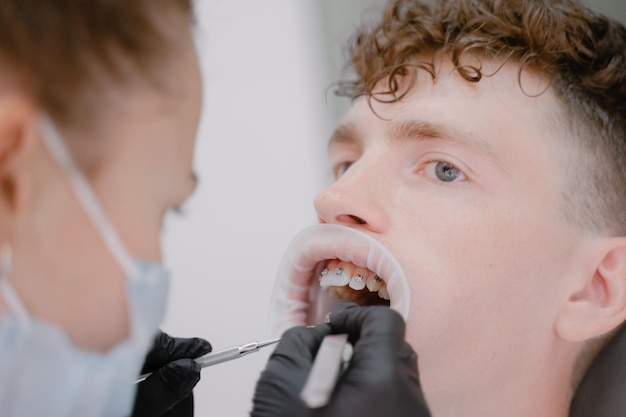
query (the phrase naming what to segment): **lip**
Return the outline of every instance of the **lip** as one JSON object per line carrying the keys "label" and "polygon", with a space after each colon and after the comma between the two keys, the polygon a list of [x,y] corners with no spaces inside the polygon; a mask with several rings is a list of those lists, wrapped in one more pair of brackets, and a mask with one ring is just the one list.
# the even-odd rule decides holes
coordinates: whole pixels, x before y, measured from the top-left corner
{"label": "lip", "polygon": [[313,325],[321,323],[328,312],[341,301],[330,297],[326,291],[322,291],[315,278],[322,262],[331,259],[337,259],[370,269],[385,280],[390,297],[390,307],[400,313],[406,321],[409,313],[410,303],[408,281],[399,263],[389,250],[373,237],[356,229],[334,224],[319,224],[303,230],[292,240],[283,257],[274,287],[270,321],[273,334],[278,335],[289,327],[305,325]]}

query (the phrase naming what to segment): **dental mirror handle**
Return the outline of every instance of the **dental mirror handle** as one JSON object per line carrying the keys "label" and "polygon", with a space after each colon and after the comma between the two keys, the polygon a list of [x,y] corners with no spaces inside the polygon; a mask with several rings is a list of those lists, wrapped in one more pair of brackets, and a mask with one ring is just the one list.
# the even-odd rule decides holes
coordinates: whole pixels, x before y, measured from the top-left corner
{"label": "dental mirror handle", "polygon": [[347,334],[337,334],[325,336],[319,349],[306,382],[300,394],[302,401],[311,409],[323,407],[328,404],[338,378],[342,369],[349,359],[351,352]]}
{"label": "dental mirror handle", "polygon": [[[196,362],[203,368],[240,358],[249,354],[260,351],[261,348],[273,345],[279,342],[281,338],[277,338],[261,342],[252,342],[242,345],[235,346],[212,352],[195,359]],[[152,372],[148,373],[142,374],[133,383],[138,383],[144,380],[152,374]]]}

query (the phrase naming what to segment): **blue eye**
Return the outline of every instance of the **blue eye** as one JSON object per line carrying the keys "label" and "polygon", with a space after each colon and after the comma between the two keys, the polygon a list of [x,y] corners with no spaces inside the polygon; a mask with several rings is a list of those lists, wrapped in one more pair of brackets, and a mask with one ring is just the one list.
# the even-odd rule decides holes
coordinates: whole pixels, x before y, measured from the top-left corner
{"label": "blue eye", "polygon": [[426,168],[427,173],[432,177],[437,180],[443,182],[448,182],[462,181],[468,178],[464,175],[459,169],[452,165],[444,161],[433,161],[428,164]]}

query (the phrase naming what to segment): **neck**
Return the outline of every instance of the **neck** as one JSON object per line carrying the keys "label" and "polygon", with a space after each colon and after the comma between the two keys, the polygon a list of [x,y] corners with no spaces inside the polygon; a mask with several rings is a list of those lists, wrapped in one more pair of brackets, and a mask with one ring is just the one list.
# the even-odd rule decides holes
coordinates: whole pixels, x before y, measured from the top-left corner
{"label": "neck", "polygon": [[429,402],[433,417],[532,417],[567,417],[572,396],[571,373],[576,356],[574,347],[563,349],[554,349],[550,355],[544,356],[542,360],[527,361],[523,363],[519,363],[488,383],[481,385],[477,384],[454,401],[450,401],[443,398],[437,402]]}

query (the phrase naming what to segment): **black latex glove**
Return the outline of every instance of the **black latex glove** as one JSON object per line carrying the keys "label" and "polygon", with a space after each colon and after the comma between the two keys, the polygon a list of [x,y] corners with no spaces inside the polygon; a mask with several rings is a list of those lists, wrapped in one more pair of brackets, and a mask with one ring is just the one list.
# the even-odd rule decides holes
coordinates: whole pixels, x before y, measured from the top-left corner
{"label": "black latex glove", "polygon": [[162,331],[155,337],[152,349],[149,351],[143,366],[142,373],[154,372],[140,384],[139,382],[132,417],[156,417],[193,416],[193,397],[192,390],[200,379],[200,367],[193,359],[210,352],[212,348],[208,341],[198,338],[173,338]]}
{"label": "black latex glove", "polygon": [[[313,328],[299,327],[288,330],[272,355],[256,386],[251,417],[334,417],[347,416],[372,417],[386,416],[403,417],[430,417],[422,394],[418,376],[417,357],[410,345],[404,341],[405,333],[405,323],[398,313],[386,307],[359,307],[353,304],[344,304],[333,311],[330,317],[330,323]],[[339,379],[329,404],[322,408],[310,410],[298,397],[308,377],[316,353],[324,337],[332,333],[347,333],[354,349],[349,367]]]}

